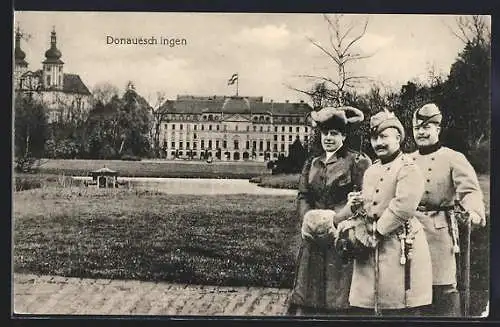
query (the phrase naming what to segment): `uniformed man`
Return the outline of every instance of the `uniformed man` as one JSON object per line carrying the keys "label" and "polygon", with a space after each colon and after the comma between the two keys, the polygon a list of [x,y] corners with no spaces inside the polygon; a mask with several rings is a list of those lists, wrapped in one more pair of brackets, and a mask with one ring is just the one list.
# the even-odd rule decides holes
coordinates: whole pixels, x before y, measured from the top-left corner
{"label": "uniformed man", "polygon": [[[350,305],[357,308],[358,313],[392,315],[419,315],[421,307],[431,304],[432,295],[431,262],[428,244],[421,224],[415,217],[416,209],[424,191],[424,184],[422,174],[418,168],[407,155],[401,152],[400,143],[404,137],[404,129],[401,123],[393,113],[385,111],[372,116],[370,122],[371,144],[378,158],[366,171],[363,179],[362,194],[356,202],[363,201],[365,223],[358,226],[355,234],[359,241],[370,249],[364,258],[354,257],[354,269],[349,298]],[[338,228],[339,232],[346,228],[350,220],[340,222]],[[367,237],[361,237],[364,225]]]}
{"label": "uniformed man", "polygon": [[485,211],[482,192],[475,171],[463,154],[441,145],[439,138],[442,115],[438,107],[434,104],[430,103],[416,110],[413,116],[413,135],[418,148],[411,156],[424,175],[425,187],[425,192],[418,208],[417,216],[423,225],[427,236],[431,252],[433,279],[433,302],[429,314],[439,316],[461,316],[459,294],[457,290],[456,265],[455,256],[457,240],[453,238],[451,217],[455,198],[459,200],[465,209],[469,212],[471,223],[485,226]]}

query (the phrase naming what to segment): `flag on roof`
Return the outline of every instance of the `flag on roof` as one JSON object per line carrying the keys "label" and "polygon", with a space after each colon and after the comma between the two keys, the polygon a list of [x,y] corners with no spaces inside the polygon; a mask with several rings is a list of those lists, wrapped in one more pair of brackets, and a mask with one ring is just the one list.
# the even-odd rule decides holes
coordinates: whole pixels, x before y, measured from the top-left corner
{"label": "flag on roof", "polygon": [[234,73],[228,81],[228,85],[231,85],[235,83],[238,79],[238,73]]}

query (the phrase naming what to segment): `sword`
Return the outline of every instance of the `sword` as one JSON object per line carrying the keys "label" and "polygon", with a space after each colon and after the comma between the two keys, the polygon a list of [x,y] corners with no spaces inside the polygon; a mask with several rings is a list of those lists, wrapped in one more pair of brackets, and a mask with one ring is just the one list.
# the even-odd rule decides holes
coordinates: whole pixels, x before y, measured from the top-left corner
{"label": "sword", "polygon": [[[375,247],[374,259],[375,263],[374,270],[374,310],[375,316],[380,316],[381,314],[379,306],[379,252],[379,244],[377,243]],[[377,223],[375,220],[373,223],[373,236],[375,240],[376,235],[376,231]]]}
{"label": "sword", "polygon": [[463,302],[463,315],[468,317],[470,306],[470,246],[471,242],[470,238],[471,234],[471,222],[469,218],[469,214],[457,199],[456,201],[454,213],[458,221],[458,226],[460,237],[459,239],[460,243],[460,251],[457,255],[458,275],[458,287],[460,291]]}

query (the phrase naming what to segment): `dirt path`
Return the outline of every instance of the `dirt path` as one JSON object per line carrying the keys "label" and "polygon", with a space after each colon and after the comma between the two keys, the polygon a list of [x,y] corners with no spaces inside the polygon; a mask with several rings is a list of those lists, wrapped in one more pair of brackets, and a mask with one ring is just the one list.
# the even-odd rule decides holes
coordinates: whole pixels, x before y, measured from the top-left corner
{"label": "dirt path", "polygon": [[277,316],[284,315],[289,289],[282,289],[245,287],[223,287],[181,284],[95,279],[68,278],[51,276],[41,276],[22,274],[15,274],[13,281],[13,311],[17,314],[48,314],[52,315],[61,314],[116,315],[222,315],[237,316],[241,315],[254,316]]}

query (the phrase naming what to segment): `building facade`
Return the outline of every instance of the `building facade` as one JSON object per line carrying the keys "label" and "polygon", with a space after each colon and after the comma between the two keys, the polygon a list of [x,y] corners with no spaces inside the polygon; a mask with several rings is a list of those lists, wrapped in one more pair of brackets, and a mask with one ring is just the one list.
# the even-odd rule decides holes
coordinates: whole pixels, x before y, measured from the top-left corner
{"label": "building facade", "polygon": [[289,103],[263,102],[263,97],[221,96],[206,97],[186,95],[180,95],[173,101],[168,101],[163,105],[168,107],[164,109],[168,112],[166,121],[161,124],[160,141],[167,159],[183,158],[187,159],[210,159],[228,161],[240,161],[245,160],[264,161],[276,159],[281,155],[288,156],[290,146],[298,139],[304,147],[307,143],[311,131],[309,114],[313,109],[305,102],[295,103]]}
{"label": "building facade", "polygon": [[61,51],[57,47],[57,38],[55,29],[51,32],[50,41],[50,47],[45,53],[45,58],[42,62],[42,68],[32,72],[28,68],[28,62],[25,60],[26,54],[21,48],[21,42],[22,34],[17,27],[15,38],[14,61],[14,92],[28,92],[43,102],[47,109],[48,121],[51,122],[83,117],[87,114],[92,105],[92,97],[91,93],[78,74],[70,74],[64,72],[64,63],[61,59],[62,55]]}

